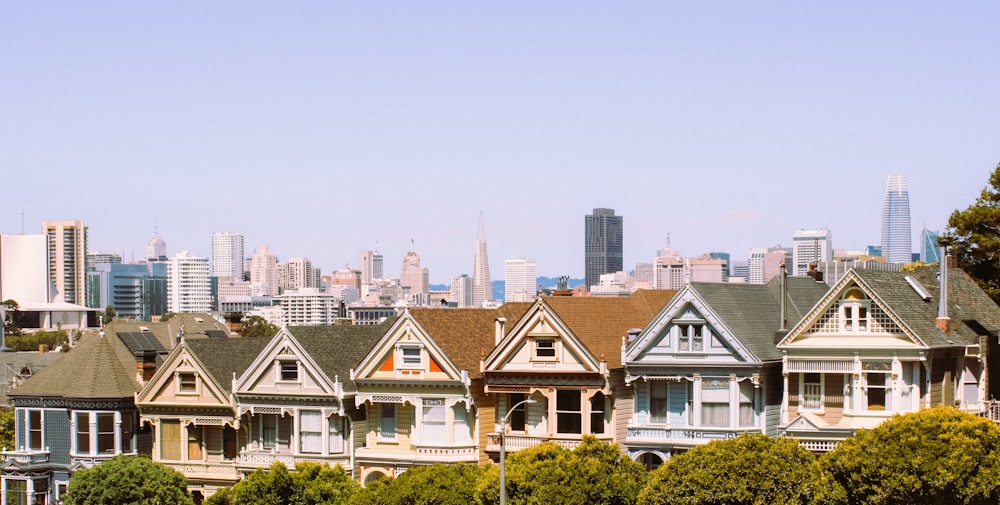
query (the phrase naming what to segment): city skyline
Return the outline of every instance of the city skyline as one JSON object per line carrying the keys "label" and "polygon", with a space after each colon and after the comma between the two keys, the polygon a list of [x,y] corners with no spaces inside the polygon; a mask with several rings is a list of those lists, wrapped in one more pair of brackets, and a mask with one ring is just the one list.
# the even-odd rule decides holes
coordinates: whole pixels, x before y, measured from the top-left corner
{"label": "city skyline", "polygon": [[408,250],[415,250],[435,285],[470,271],[478,211],[490,222],[490,271],[500,272],[506,259],[532,257],[541,276],[584,278],[580,216],[602,206],[626,217],[623,268],[651,262],[670,234],[674,247],[686,258],[723,250],[742,262],[751,248],[790,247],[795,229],[829,229],[836,248],[857,249],[879,244],[884,183],[890,172],[907,175],[912,235],[945,228],[948,215],[973,203],[999,160],[994,132],[1000,131],[1000,100],[992,86],[1000,76],[1000,35],[990,24],[1000,16],[1000,5],[871,4],[856,2],[822,5],[523,3],[496,5],[310,5],[222,4],[205,5],[43,5],[23,3],[0,5],[0,39],[7,77],[0,82],[0,139],[5,191],[0,204],[0,234],[35,233],[44,220],[81,220],[89,227],[89,250],[120,253],[124,261],[140,260],[154,234],[166,241],[169,257],[183,250],[210,258],[212,232],[231,229],[244,235],[247,252],[266,245],[282,260],[304,256],[327,272],[355,264],[358,250],[380,250],[388,272],[396,272]]}

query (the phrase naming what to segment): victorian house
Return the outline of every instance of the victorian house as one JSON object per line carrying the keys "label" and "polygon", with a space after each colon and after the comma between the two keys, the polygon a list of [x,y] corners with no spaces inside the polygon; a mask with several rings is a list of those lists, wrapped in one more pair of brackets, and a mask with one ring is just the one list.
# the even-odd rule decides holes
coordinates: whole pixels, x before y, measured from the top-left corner
{"label": "victorian house", "polygon": [[2,473],[2,503],[20,505],[58,503],[67,489],[70,477],[77,470],[90,467],[120,454],[148,454],[151,448],[148,432],[141,430],[134,397],[142,381],[166,352],[166,343],[149,332],[102,332],[88,333],[70,352],[30,377],[8,395],[15,412],[15,447],[4,449],[0,466]]}
{"label": "victorian house", "polygon": [[777,345],[783,355],[784,381],[779,433],[798,438],[809,448],[818,452],[830,450],[840,441],[862,428],[870,428],[895,415],[942,404],[972,412],[979,412],[987,395],[986,371],[990,348],[995,348],[1000,321],[1000,308],[962,271],[955,268],[923,267],[911,272],[893,272],[858,269],[849,271]]}
{"label": "victorian house", "polygon": [[577,447],[586,433],[608,442],[618,442],[624,438],[627,421],[632,410],[632,389],[625,385],[622,363],[622,343],[630,332],[639,332],[663,307],[676,292],[644,290],[622,298],[543,297],[534,302],[523,316],[515,320],[497,319],[497,345],[482,362],[487,398],[479,412],[480,427],[487,435],[485,448],[490,458],[496,458],[500,447],[499,429],[504,426],[504,444],[509,452],[551,441],[568,448]]}
{"label": "victorian house", "polygon": [[357,388],[356,402],[368,421],[362,442],[355,451],[359,480],[364,483],[399,474],[412,466],[439,463],[460,463],[478,464],[485,458],[481,448],[480,424],[483,398],[483,376],[480,366],[480,359],[492,349],[502,328],[496,321],[519,317],[530,304],[507,304],[499,309],[438,309],[414,308],[406,310],[352,372],[351,377]]}
{"label": "victorian house", "polygon": [[782,395],[781,354],[775,346],[775,336],[785,323],[794,325],[826,292],[828,286],[809,277],[777,278],[767,285],[708,283],[686,284],[653,319],[622,348],[622,360],[625,366],[625,382],[633,392],[634,400],[623,439],[619,440],[633,459],[654,469],[672,455],[712,440],[731,438],[747,432],[776,434]]}

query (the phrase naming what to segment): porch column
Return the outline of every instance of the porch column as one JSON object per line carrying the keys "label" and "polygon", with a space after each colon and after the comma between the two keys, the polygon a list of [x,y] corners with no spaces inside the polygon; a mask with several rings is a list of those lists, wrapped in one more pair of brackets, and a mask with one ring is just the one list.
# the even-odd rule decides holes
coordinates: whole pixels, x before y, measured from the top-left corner
{"label": "porch column", "polygon": [[729,427],[734,428],[739,426],[740,394],[739,383],[736,374],[730,374],[729,381],[729,419]]}
{"label": "porch column", "polygon": [[694,374],[692,392],[692,407],[694,411],[692,414],[692,425],[698,427],[702,426],[701,412],[702,396],[702,379],[700,374]]}

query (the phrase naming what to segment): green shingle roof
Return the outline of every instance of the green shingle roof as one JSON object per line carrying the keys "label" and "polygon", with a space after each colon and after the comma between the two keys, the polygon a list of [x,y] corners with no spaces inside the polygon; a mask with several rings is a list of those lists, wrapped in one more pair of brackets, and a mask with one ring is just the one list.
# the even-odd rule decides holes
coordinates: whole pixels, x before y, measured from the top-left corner
{"label": "green shingle roof", "polygon": [[136,380],[136,360],[126,346],[113,334],[100,335],[90,334],[80,340],[76,346],[56,361],[38,372],[8,394],[13,399],[26,396],[36,396],[90,399],[132,398],[140,388]]}
{"label": "green shingle roof", "polygon": [[354,382],[350,380],[350,370],[358,365],[395,321],[395,318],[390,318],[377,325],[336,325],[288,327],[289,331],[309,354],[332,382],[338,378],[345,392],[357,391]]}

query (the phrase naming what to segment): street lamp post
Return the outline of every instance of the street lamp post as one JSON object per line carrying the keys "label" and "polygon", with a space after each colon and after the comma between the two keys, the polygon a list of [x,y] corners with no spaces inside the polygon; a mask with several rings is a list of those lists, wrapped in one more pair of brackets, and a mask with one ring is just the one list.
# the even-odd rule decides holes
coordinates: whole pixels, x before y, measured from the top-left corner
{"label": "street lamp post", "polygon": [[531,404],[536,403],[536,400],[528,398],[515,404],[509,408],[507,414],[501,419],[500,428],[500,449],[499,453],[500,475],[500,496],[499,505],[506,505],[505,474],[505,436],[507,421],[511,414],[519,407],[523,404]]}

